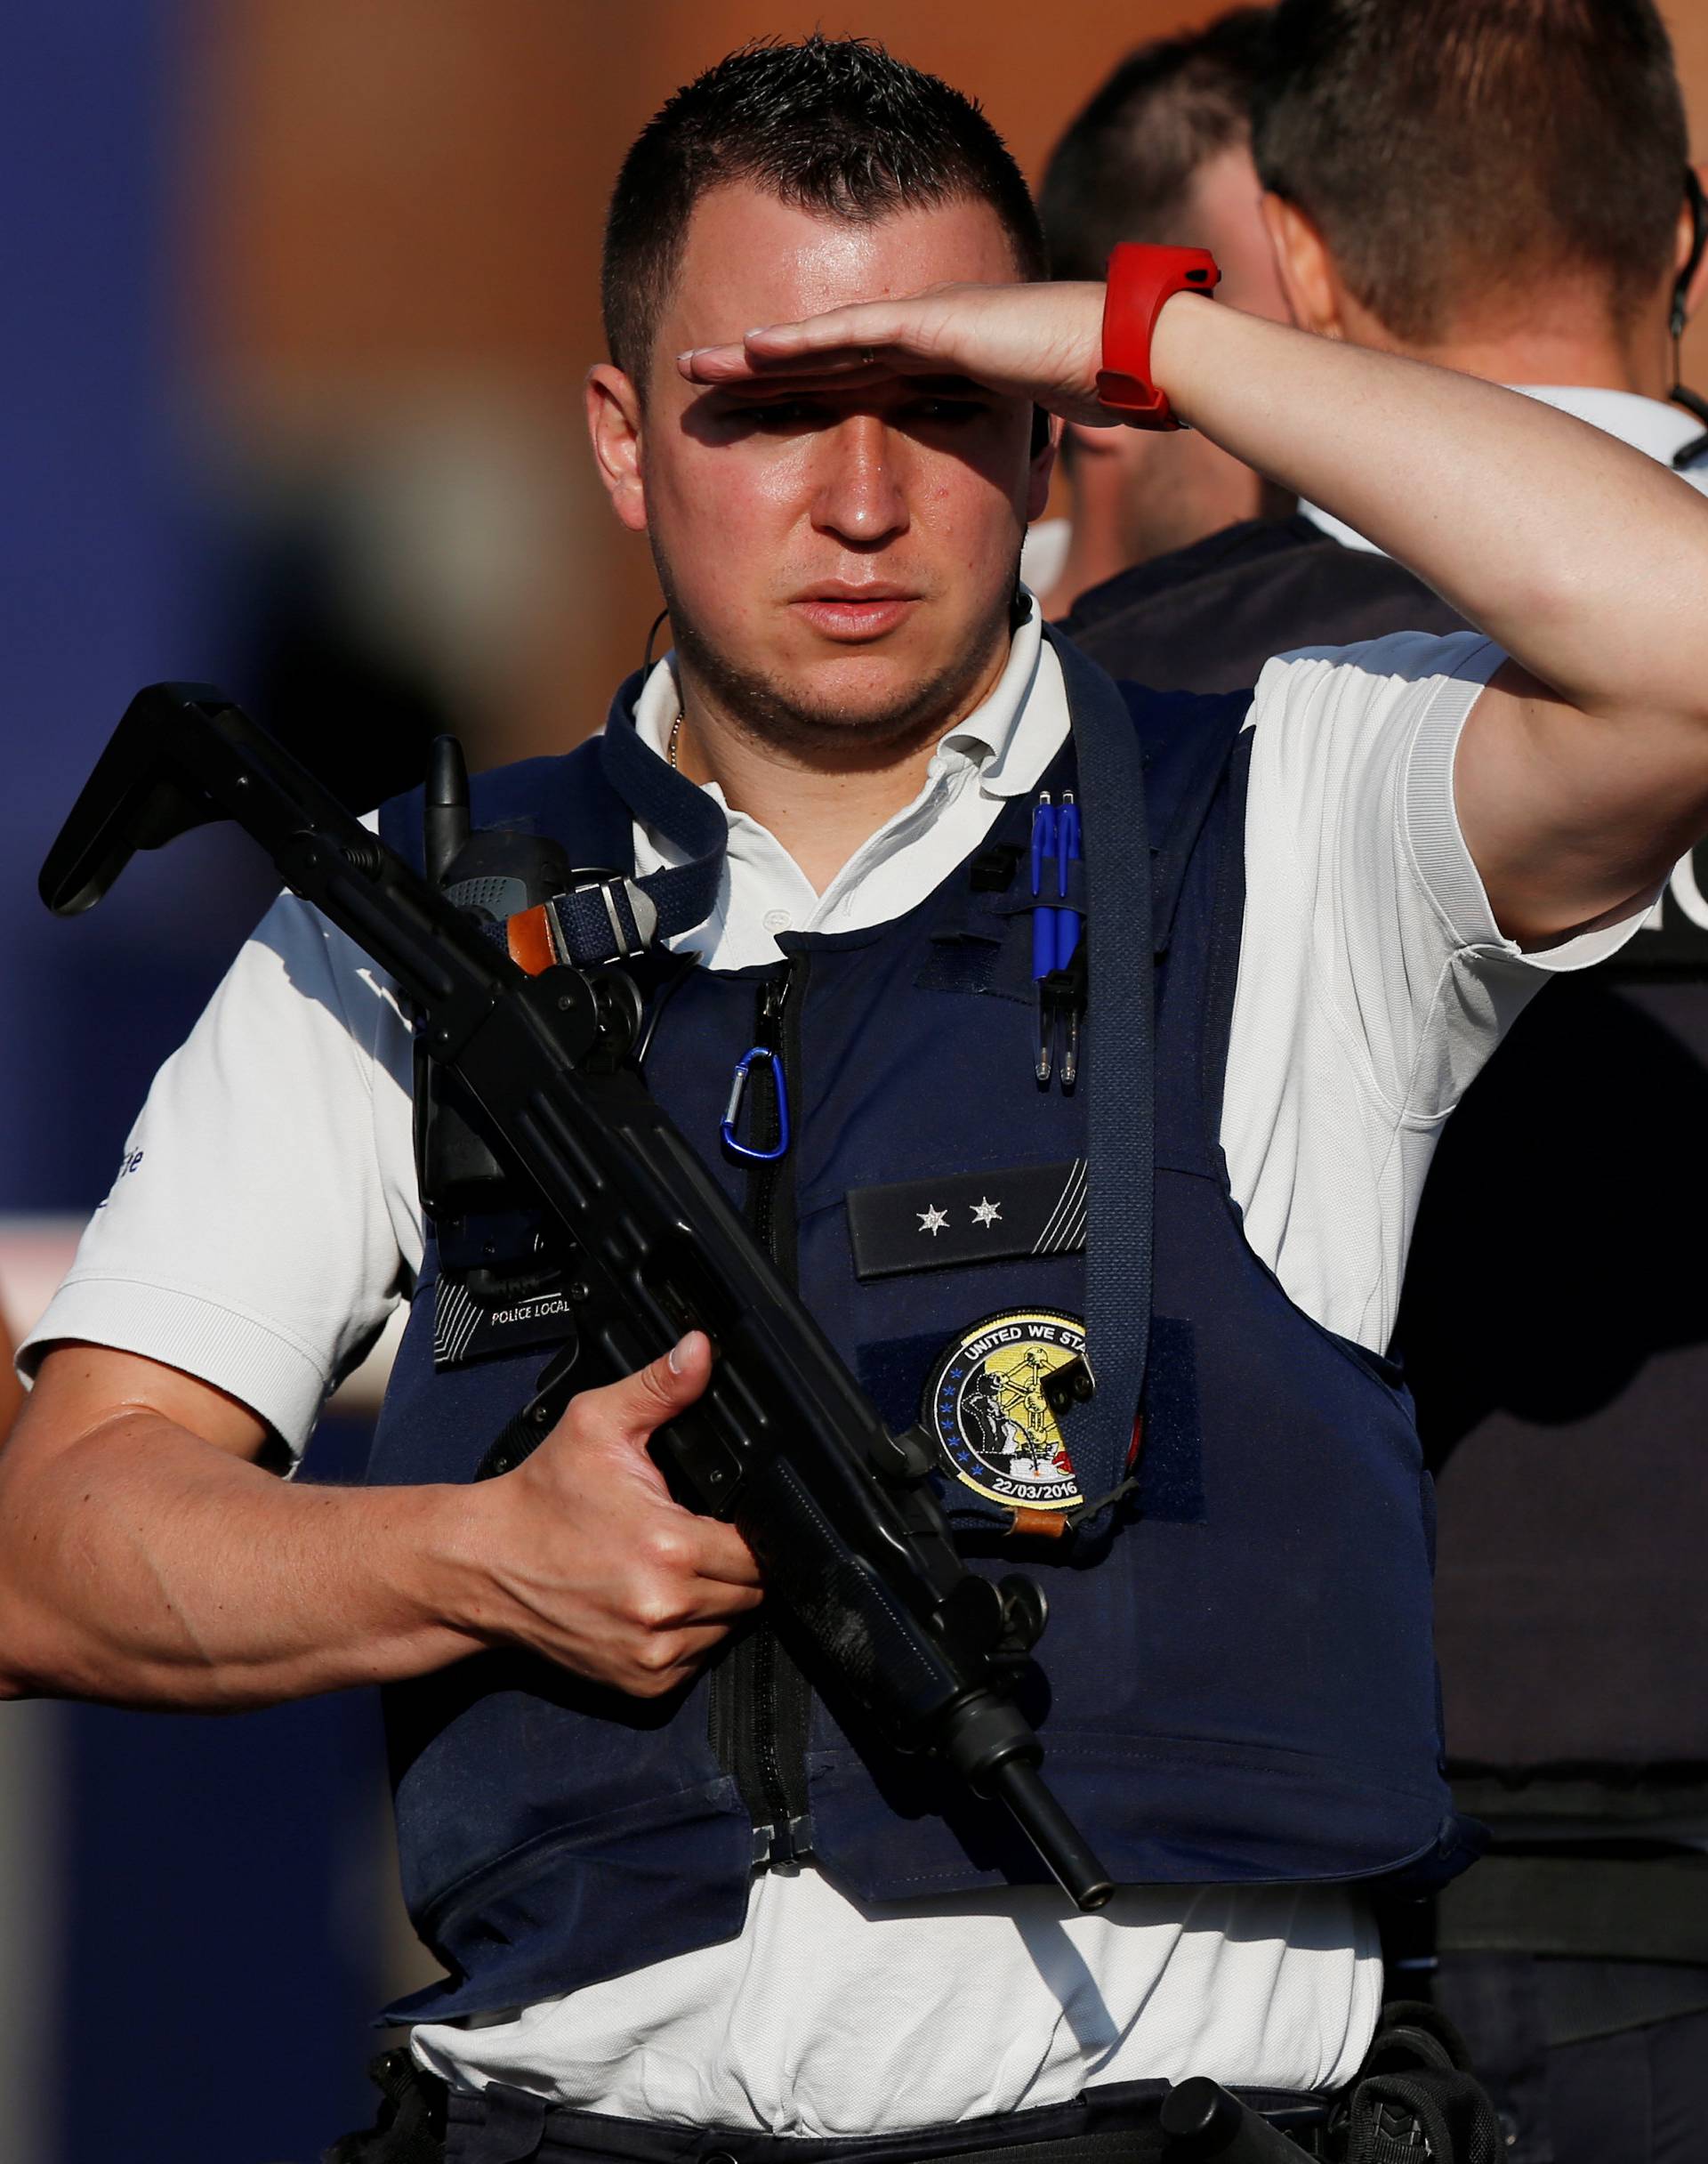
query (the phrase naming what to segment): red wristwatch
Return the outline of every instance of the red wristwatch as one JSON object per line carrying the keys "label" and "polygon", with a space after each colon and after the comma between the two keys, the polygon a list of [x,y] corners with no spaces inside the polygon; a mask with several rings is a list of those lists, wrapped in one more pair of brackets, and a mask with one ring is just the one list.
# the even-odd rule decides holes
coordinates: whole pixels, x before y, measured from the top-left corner
{"label": "red wristwatch", "polygon": [[1197,293],[1211,298],[1221,275],[1212,254],[1202,248],[1121,242],[1113,249],[1108,267],[1102,334],[1102,367],[1097,378],[1098,398],[1132,426],[1161,431],[1180,429],[1166,398],[1151,379],[1150,350],[1155,324],[1164,303],[1178,292]]}

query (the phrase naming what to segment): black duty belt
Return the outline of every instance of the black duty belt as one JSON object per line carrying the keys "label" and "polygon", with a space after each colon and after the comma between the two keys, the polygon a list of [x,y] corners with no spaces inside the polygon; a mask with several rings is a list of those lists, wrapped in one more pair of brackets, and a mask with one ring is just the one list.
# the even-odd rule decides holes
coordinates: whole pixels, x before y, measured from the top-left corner
{"label": "black duty belt", "polygon": [[[1100,2085],[1070,2103],[894,2135],[820,2141],[728,2129],[665,2127],[549,2105],[542,2098],[504,2087],[462,2095],[415,2068],[406,2048],[388,2053],[369,2070],[385,2099],[376,2128],[346,2137],[327,2152],[324,2164],[1195,2164],[1224,2152],[1220,2143],[1179,2142],[1164,2129],[1164,2082]],[[1428,2007],[1389,2007],[1357,2081],[1336,2095],[1252,2089],[1242,2093],[1245,2113],[1219,2091],[1224,2110],[1247,2121],[1248,2136],[1224,2151],[1229,2163],[1276,2154],[1330,2160],[1337,2164],[1498,2164],[1502,2138],[1492,2108],[1465,2068],[1462,2045],[1444,2019]],[[1188,2083],[1175,2092],[1177,2103],[1213,2085]]]}
{"label": "black duty belt", "polygon": [[[1104,2085],[1070,2103],[891,2136],[827,2140],[776,2136],[742,2130],[659,2126],[546,2104],[543,2099],[504,2087],[461,2095],[415,2067],[406,2047],[376,2059],[368,2072],[384,2097],[376,2128],[346,2136],[326,2153],[325,2164],[1164,2164],[1170,2151],[1159,2118],[1167,2084],[1150,2082]],[[1332,2100],[1295,2092],[1242,2091],[1244,2100],[1298,2141],[1301,2158],[1316,2155],[1316,2137],[1329,2120]]]}
{"label": "black duty belt", "polygon": [[[817,2139],[728,2129],[663,2127],[559,2107],[510,2091],[448,2096],[445,2164],[1164,2164],[1180,2153],[1163,2131],[1160,2116],[1166,2084],[1149,2082],[1105,2086],[1068,2103],[886,2136]],[[1243,2097],[1272,2124],[1285,2125],[1308,2143],[1329,2119],[1329,2101],[1289,2092],[1247,2091]],[[1297,2150],[1301,2160],[1317,2153],[1313,2145]]]}

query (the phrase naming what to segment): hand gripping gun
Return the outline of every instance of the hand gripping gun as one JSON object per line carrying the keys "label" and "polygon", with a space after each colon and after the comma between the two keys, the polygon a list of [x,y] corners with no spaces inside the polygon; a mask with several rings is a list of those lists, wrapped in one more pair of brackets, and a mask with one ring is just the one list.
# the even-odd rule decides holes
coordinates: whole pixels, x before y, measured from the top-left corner
{"label": "hand gripping gun", "polygon": [[69,916],[98,902],[137,849],[159,847],[200,824],[229,817],[265,849],[286,884],[343,931],[399,986],[427,1060],[455,1076],[458,1093],[568,1251],[576,1351],[526,1414],[544,1436],[575,1387],[639,1369],[694,1327],[707,1331],[719,1353],[704,1398],[654,1436],[651,1449],[681,1501],[737,1527],[759,1560],[768,1594],[826,1692],[852,1702],[894,1747],[937,1755],[977,1793],[1003,1805],[1078,1908],[1101,1908],[1112,1882],[1041,1777],[1042,1745],[1011,1698],[1045,1618],[1042,1593],[1023,1576],[995,1582],[966,1568],[928,1483],[932,1457],[921,1436],[889,1433],[825,1336],[648,1090],[630,1056],[638,1005],[622,972],[557,964],[528,975],[471,919],[372,835],[272,739],[214,687],[177,683],[151,686],[134,698],[49,854],[39,884],[49,908]]}

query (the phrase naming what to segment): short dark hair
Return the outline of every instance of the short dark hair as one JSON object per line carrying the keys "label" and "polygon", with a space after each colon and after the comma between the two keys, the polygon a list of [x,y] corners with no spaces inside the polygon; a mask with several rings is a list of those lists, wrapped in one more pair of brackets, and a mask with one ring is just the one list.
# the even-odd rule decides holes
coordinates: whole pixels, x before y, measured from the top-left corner
{"label": "short dark hair", "polygon": [[1101,279],[1111,250],[1118,241],[1191,241],[1180,227],[1193,180],[1208,159],[1249,138],[1251,99],[1268,63],[1269,10],[1250,5],[1235,9],[1202,29],[1145,44],[1125,58],[1069,125],[1051,156],[1038,197],[1054,278]]}
{"label": "short dark hair", "polygon": [[1614,322],[1625,325],[1667,273],[1683,190],[1688,133],[1667,33],[1652,0],[1282,0],[1273,14],[1274,66],[1254,101],[1253,152],[1264,186],[1295,203],[1320,230],[1351,293],[1398,339],[1422,344],[1447,335],[1469,299],[1502,293],[1514,303],[1556,278],[1588,273],[1605,283]]}
{"label": "short dark hair", "polygon": [[719,184],[750,182],[786,203],[830,217],[866,223],[906,209],[978,198],[990,203],[1007,233],[1023,279],[1045,276],[1043,236],[1029,191],[1017,164],[976,101],[864,38],[829,38],[815,34],[796,44],[761,39],[740,48],[675,93],[641,133],[624,161],[611,200],[605,233],[601,287],[604,323],[610,357],[639,384],[644,382],[653,342],[697,201]]}

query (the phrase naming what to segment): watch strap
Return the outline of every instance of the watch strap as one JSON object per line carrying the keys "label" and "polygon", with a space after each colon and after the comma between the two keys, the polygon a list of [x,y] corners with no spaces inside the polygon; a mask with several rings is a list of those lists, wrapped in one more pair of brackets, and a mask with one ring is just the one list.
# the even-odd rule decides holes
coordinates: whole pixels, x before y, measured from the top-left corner
{"label": "watch strap", "polygon": [[1108,265],[1102,336],[1102,367],[1096,381],[1100,400],[1131,425],[1161,432],[1180,428],[1168,400],[1152,380],[1150,350],[1156,322],[1165,302],[1181,291],[1212,297],[1221,275],[1212,254],[1204,248],[1125,242],[1115,246]]}

